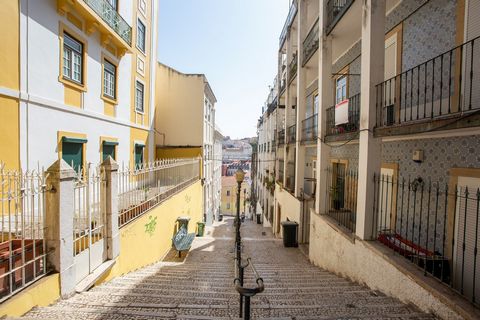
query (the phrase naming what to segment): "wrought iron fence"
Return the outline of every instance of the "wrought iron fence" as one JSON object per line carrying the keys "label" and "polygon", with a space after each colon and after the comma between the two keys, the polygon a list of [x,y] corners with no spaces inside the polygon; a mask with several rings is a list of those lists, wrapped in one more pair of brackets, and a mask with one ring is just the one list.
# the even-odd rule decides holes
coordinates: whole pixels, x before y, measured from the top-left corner
{"label": "wrought iron fence", "polygon": [[303,50],[302,65],[305,65],[318,49],[319,45],[319,20],[318,17],[316,21],[314,24],[305,39],[303,43]]}
{"label": "wrought iron fence", "polygon": [[292,192],[295,190],[295,162],[290,162],[290,160],[287,164],[287,169],[286,185],[285,188]]}
{"label": "wrought iron fence", "polygon": [[291,5],[289,11],[288,15],[281,33],[279,41],[279,46],[282,47],[286,39],[287,34],[290,27],[298,11],[297,0],[293,0]]}
{"label": "wrought iron fence", "polygon": [[6,169],[4,164],[0,164],[0,229],[0,303],[47,273],[47,255],[45,239],[46,189],[46,174],[41,170],[23,172],[19,171],[10,171]]}
{"label": "wrought iron fence", "polygon": [[377,85],[376,89],[377,119],[376,123],[377,127],[382,127],[412,123],[416,121],[444,118],[453,115],[460,116],[472,111],[480,110],[480,61],[480,36],[435,57]]}
{"label": "wrought iron fence", "polygon": [[339,125],[335,125],[335,106],[330,107],[326,111],[327,130],[326,135],[337,135],[345,133],[354,132],[359,131],[360,109],[360,93],[349,98],[348,109],[348,123],[343,124]]}
{"label": "wrought iron fence", "polygon": [[355,232],[356,222],[357,193],[358,189],[358,174],[356,170],[348,169],[347,170],[346,165],[338,163],[333,165],[327,169],[327,181],[326,196],[325,211],[327,215],[334,219],[337,223],[353,233]]}
{"label": "wrought iron fence", "polygon": [[287,135],[288,142],[289,144],[297,142],[296,141],[296,123],[288,128],[288,137]]}
{"label": "wrought iron fence", "polygon": [[353,0],[329,0],[327,3],[327,13],[326,30],[327,36],[332,31],[335,26],[345,13],[353,2]]}
{"label": "wrought iron fence", "polygon": [[128,45],[132,45],[132,30],[130,26],[110,3],[106,0],[83,0],[93,11],[101,17],[103,21],[117,33]]}
{"label": "wrought iron fence", "polygon": [[297,53],[298,53],[297,51],[293,54],[292,59],[289,64],[288,81],[289,85],[291,83],[296,76],[297,72],[298,64]]}
{"label": "wrought iron fence", "polygon": [[318,116],[319,115],[315,114],[314,115],[302,121],[302,142],[317,141],[318,131]]}
{"label": "wrought iron fence", "polygon": [[478,306],[480,293],[480,264],[477,258],[479,237],[480,189],[475,186],[471,186],[469,181],[458,181],[459,185],[450,185],[446,183],[436,183],[418,178],[413,179],[397,178],[389,174],[378,175],[374,175],[375,190],[373,231],[379,241],[404,257],[423,270],[425,275],[430,275],[457,291]]}
{"label": "wrought iron fence", "polygon": [[124,167],[120,170],[118,175],[119,181],[119,226],[121,227],[135,219],[161,202],[168,197],[196,181],[200,178],[200,159],[167,159],[143,164],[134,169]]}

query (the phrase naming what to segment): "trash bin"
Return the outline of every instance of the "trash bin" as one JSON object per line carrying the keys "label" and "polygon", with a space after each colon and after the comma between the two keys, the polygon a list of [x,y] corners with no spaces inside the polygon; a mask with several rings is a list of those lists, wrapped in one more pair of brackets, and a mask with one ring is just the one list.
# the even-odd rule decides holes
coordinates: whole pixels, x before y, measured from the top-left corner
{"label": "trash bin", "polygon": [[177,220],[177,232],[184,224],[185,226],[188,231],[188,226],[190,219],[190,217],[189,217],[183,216],[185,217],[178,217]]}
{"label": "trash bin", "polygon": [[197,236],[199,237],[203,237],[204,234],[205,224],[204,222],[197,222]]}
{"label": "trash bin", "polygon": [[257,224],[261,224],[261,214],[256,214]]}
{"label": "trash bin", "polygon": [[298,223],[293,221],[283,221],[281,223],[283,230],[283,241],[284,247],[298,247],[297,237],[298,229]]}
{"label": "trash bin", "polygon": [[220,214],[218,218],[218,220],[220,223],[223,219],[223,214]]}

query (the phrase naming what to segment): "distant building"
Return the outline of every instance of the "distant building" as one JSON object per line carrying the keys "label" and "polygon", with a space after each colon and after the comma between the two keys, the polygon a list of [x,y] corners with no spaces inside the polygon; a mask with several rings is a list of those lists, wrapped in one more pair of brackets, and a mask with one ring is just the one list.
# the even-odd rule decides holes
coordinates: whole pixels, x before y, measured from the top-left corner
{"label": "distant building", "polygon": [[[235,176],[223,176],[222,179],[221,209],[220,210],[223,215],[236,215],[236,204],[238,185]],[[247,213],[249,209],[250,187],[250,178],[248,172],[244,181],[241,186],[240,199],[240,213]]]}
{"label": "distant building", "polygon": [[252,152],[252,147],[249,142],[241,140],[232,140],[228,139],[223,141],[223,160],[250,160]]}

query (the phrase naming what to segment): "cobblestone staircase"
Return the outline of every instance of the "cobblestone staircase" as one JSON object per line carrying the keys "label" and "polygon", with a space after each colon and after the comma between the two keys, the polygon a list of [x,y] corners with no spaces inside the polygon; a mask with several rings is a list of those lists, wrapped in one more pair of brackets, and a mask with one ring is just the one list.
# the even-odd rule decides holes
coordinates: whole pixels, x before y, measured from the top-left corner
{"label": "cobblestone staircase", "polygon": [[[226,237],[231,231],[231,221],[228,221],[210,234],[214,237],[197,238],[194,246],[184,263],[168,263],[162,262],[125,275],[114,280],[51,306],[32,310],[25,318],[34,319],[238,319],[238,297],[233,284],[233,239]],[[322,270],[311,265],[298,249],[287,249],[282,247],[281,242],[269,236],[261,236],[262,228],[251,223],[243,227],[245,252],[251,256],[259,273],[263,278],[266,287],[265,291],[252,299],[253,318],[264,319],[434,319],[431,315],[422,314],[417,309]],[[253,274],[246,274],[246,283],[253,284]]]}

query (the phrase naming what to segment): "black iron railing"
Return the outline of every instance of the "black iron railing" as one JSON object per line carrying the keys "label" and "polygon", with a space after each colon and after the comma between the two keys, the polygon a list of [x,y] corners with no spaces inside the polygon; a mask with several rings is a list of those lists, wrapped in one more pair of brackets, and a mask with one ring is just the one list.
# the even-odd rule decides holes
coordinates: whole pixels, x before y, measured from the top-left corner
{"label": "black iron railing", "polygon": [[360,93],[349,98],[348,109],[348,123],[338,125],[337,127],[335,124],[335,106],[331,107],[326,110],[326,114],[327,128],[326,135],[337,135],[345,133],[354,132],[359,131],[360,109]]}
{"label": "black iron railing", "polygon": [[285,144],[285,129],[283,129],[278,131],[278,145],[280,146]]}
{"label": "black iron railing", "polygon": [[270,152],[274,152],[276,149],[276,144],[277,146],[275,138],[273,141],[272,139],[270,146],[271,144]]}
{"label": "black iron railing", "polygon": [[425,275],[430,275],[454,289],[478,306],[480,293],[480,264],[477,258],[479,241],[480,189],[436,183],[419,178],[413,179],[396,178],[388,175],[378,175],[374,176],[375,189],[373,230],[378,240],[422,269]]}
{"label": "black iron railing", "polygon": [[297,52],[296,51],[293,55],[292,59],[289,64],[288,83],[290,84],[296,76],[297,72],[298,62],[297,56]]}
{"label": "black iron railing", "polygon": [[315,23],[310,30],[303,43],[303,50],[302,65],[305,65],[308,61],[314,54],[317,50],[319,46],[319,19],[317,19]]}
{"label": "black iron railing", "polygon": [[280,181],[278,182],[283,183],[284,175],[284,160],[279,160],[278,163],[278,171],[277,169],[278,174],[277,181]]}
{"label": "black iron railing", "polygon": [[288,127],[287,137],[288,141],[289,144],[297,142],[296,141],[296,124],[292,125],[293,126]]}
{"label": "black iron railing", "polygon": [[417,121],[439,119],[451,116],[460,116],[466,113],[480,109],[480,36],[469,41],[377,85],[376,90],[377,120],[376,127],[397,126],[407,124],[411,124]]}
{"label": "black iron railing", "polygon": [[318,116],[319,115],[315,114],[314,115],[302,121],[302,137],[301,141],[303,142],[307,142],[314,141],[316,142],[318,134]]}
{"label": "black iron railing", "polygon": [[280,36],[279,43],[280,48],[282,47],[286,39],[287,34],[290,27],[296,15],[298,10],[297,1],[295,0],[291,4],[288,15],[283,28]]}
{"label": "black iron railing", "polygon": [[336,163],[327,169],[327,187],[326,189],[327,195],[326,199],[328,199],[325,204],[326,206],[325,211],[327,215],[334,219],[337,223],[353,233],[355,232],[356,222],[357,193],[358,189],[358,174],[356,170],[348,170],[345,164]]}
{"label": "black iron railing", "polygon": [[[247,320],[250,320],[251,316],[251,303],[250,299],[257,294],[264,291],[264,286],[263,279],[259,275],[250,258],[247,259],[247,263],[245,265],[241,265],[241,261],[237,256],[235,259],[235,266],[240,266],[240,268],[235,267],[235,278],[234,280],[235,288],[240,295],[241,299],[240,306],[240,318]],[[244,287],[244,271],[249,265],[254,275],[257,286],[253,288],[248,288]],[[243,302],[242,300],[246,300]]]}
{"label": "black iron railing", "polygon": [[327,3],[327,11],[326,32],[328,36],[335,26],[352,4],[354,0],[329,0]]}

